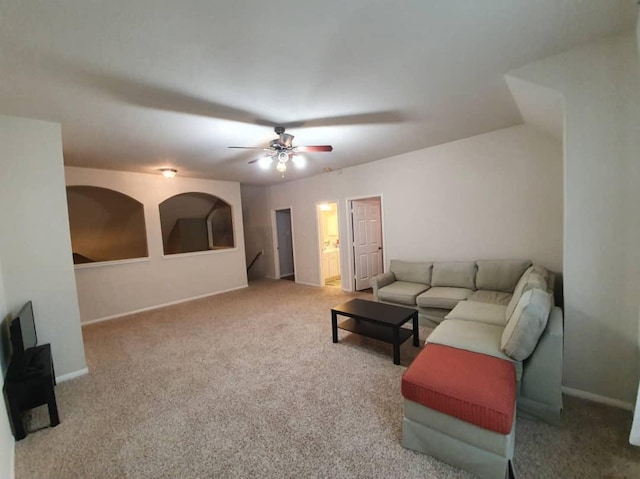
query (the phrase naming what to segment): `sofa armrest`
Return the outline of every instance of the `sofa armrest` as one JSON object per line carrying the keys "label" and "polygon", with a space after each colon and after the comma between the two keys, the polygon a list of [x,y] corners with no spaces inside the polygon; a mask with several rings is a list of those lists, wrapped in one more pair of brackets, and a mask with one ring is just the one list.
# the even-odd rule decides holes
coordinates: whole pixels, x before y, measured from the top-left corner
{"label": "sofa armrest", "polygon": [[548,323],[533,353],[524,363],[523,374],[518,408],[529,415],[537,417],[553,424],[558,422],[563,407],[562,396],[563,348],[563,313],[559,307],[552,307]]}
{"label": "sofa armrest", "polygon": [[391,272],[388,272],[375,276],[370,279],[370,284],[373,290],[373,297],[374,301],[379,301],[378,294],[379,289],[392,283],[396,281],[395,273]]}

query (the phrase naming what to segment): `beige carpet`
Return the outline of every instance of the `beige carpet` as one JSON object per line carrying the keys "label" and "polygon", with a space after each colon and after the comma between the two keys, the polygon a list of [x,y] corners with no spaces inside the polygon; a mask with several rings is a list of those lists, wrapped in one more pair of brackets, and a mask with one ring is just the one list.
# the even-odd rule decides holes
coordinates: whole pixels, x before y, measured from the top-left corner
{"label": "beige carpet", "polygon": [[[60,384],[56,389],[61,419],[59,427],[34,432],[16,446],[16,479],[40,478],[169,478],[282,477],[441,478],[464,478],[467,474],[427,456],[400,447],[402,407],[400,391],[400,376],[417,351],[408,340],[402,347],[402,366],[393,365],[388,345],[340,331],[340,344],[332,344],[329,308],[352,297],[335,288],[313,288],[286,281],[260,281],[242,290],[87,327],[83,330],[90,375]],[[640,450],[627,445],[631,413],[566,397],[565,418],[560,428],[522,419],[518,420],[515,464],[520,478],[640,478]],[[34,429],[46,421],[46,408],[36,409],[31,424]]]}

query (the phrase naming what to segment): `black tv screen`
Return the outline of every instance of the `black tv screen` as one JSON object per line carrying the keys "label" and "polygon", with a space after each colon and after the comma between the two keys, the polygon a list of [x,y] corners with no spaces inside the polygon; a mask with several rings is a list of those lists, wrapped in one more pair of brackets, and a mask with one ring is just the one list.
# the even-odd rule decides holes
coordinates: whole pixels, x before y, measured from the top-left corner
{"label": "black tv screen", "polygon": [[11,342],[14,360],[20,360],[24,358],[24,352],[28,349],[37,346],[37,338],[34,320],[32,302],[28,301],[22,308],[16,317],[10,322],[10,330]]}

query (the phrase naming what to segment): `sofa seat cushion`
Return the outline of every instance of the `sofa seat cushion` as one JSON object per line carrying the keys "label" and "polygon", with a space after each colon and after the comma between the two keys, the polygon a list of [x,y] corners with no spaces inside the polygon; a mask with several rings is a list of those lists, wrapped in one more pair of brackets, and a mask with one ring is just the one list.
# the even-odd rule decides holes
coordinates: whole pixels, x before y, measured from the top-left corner
{"label": "sofa seat cushion", "polygon": [[503,292],[499,291],[481,290],[476,290],[467,300],[470,301],[502,305],[506,307],[509,303],[513,295],[512,293]]}
{"label": "sofa seat cushion", "polygon": [[505,435],[511,432],[515,411],[516,388],[515,369],[511,362],[482,354],[435,344],[428,344],[419,354],[403,375],[401,384],[402,394],[405,398],[477,426]]}
{"label": "sofa seat cushion", "polygon": [[468,321],[476,321],[488,324],[492,324],[504,327],[506,324],[506,306],[494,304],[465,301],[460,301],[450,313],[446,317],[446,319],[454,319]]}
{"label": "sofa seat cushion", "polygon": [[416,297],[423,292],[429,289],[429,285],[402,281],[396,281],[379,289],[378,296],[381,301],[387,301],[400,304],[415,306],[416,304]]}
{"label": "sofa seat cushion", "polygon": [[501,345],[502,335],[505,328],[501,326],[472,321],[467,321],[452,319],[446,319],[434,329],[432,333],[426,339],[427,344],[439,344],[452,347],[488,355],[513,362],[516,370],[516,379],[519,381],[522,377],[522,362],[514,359],[504,354],[501,349]]}
{"label": "sofa seat cushion", "polygon": [[418,307],[419,317],[423,317],[435,323],[441,323],[444,319],[446,315],[450,312],[450,309],[430,308],[426,308]]}
{"label": "sofa seat cushion", "polygon": [[419,295],[416,299],[418,306],[426,308],[453,309],[459,301],[466,300],[474,291],[470,289],[451,287],[433,287]]}
{"label": "sofa seat cushion", "polygon": [[431,281],[430,286],[464,288],[474,290],[476,289],[475,285],[476,267],[475,262],[435,262],[433,266]]}
{"label": "sofa seat cushion", "polygon": [[525,272],[531,265],[531,260],[480,260],[476,262],[477,266],[476,285],[477,289],[491,290],[512,293],[519,280]]}

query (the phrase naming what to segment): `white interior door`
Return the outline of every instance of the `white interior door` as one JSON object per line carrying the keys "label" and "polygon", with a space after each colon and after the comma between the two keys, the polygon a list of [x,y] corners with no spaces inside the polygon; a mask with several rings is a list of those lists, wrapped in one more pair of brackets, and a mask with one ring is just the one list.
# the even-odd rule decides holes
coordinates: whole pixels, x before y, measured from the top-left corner
{"label": "white interior door", "polygon": [[352,200],[352,211],[355,287],[356,291],[370,288],[370,278],[383,272],[383,257],[381,211],[380,198],[357,200]]}
{"label": "white interior door", "polygon": [[291,211],[288,209],[276,211],[277,244],[279,261],[280,277],[290,276],[294,274],[294,268],[291,221]]}

